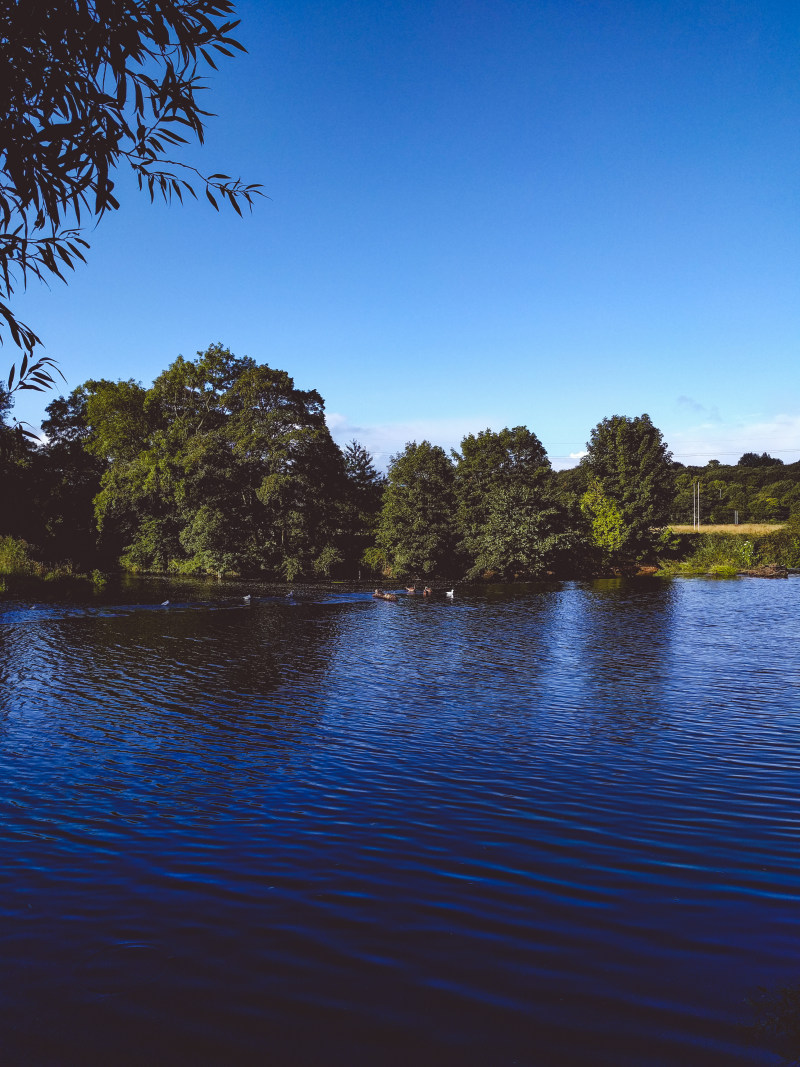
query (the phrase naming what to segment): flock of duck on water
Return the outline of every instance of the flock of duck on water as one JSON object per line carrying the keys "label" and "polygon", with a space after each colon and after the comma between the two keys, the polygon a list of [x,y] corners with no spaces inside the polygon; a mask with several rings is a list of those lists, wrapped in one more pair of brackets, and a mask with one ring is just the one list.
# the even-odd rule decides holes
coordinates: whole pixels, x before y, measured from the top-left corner
{"label": "flock of duck on water", "polygon": [[[394,593],[386,592],[377,588],[372,595],[373,599],[379,599],[389,601],[398,601],[398,596]],[[411,587],[405,587],[405,592],[409,595],[413,596],[419,593],[424,597],[428,597],[433,596],[433,590],[430,586],[426,586],[419,592],[415,586]],[[454,598],[454,588],[445,592],[446,597],[450,598]],[[247,594],[242,597],[243,601],[248,604],[251,602],[251,595]],[[295,595],[293,590],[284,595],[286,599],[292,599]],[[170,600],[164,600],[160,606],[167,607],[171,604]]]}
{"label": "flock of duck on water", "polygon": [[[406,594],[413,596],[419,593],[424,597],[429,597],[433,596],[433,590],[430,586],[426,586],[420,591],[414,586],[410,587],[405,587]],[[376,589],[372,595],[374,599],[378,599],[390,601],[397,601],[398,597],[396,593],[386,592],[380,589]],[[445,596],[452,599],[454,596],[454,588],[445,592]]]}

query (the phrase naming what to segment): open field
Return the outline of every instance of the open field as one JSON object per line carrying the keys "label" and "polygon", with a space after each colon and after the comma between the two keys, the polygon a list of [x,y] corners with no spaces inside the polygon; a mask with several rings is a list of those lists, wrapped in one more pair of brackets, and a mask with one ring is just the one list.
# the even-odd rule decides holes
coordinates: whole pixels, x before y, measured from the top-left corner
{"label": "open field", "polygon": [[723,533],[759,536],[775,532],[783,527],[783,523],[742,523],[738,524],[701,524],[698,532],[692,524],[674,524],[670,528],[675,534],[696,532],[705,533]]}

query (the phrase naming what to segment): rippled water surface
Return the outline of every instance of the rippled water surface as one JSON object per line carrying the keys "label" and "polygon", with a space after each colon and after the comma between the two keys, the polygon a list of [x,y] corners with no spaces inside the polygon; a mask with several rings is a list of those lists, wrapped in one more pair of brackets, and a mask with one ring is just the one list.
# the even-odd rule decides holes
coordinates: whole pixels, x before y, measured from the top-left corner
{"label": "rippled water surface", "polygon": [[158,607],[166,587],[95,606],[0,602],[0,755],[3,857],[0,902],[2,1062],[32,1064],[147,1063],[752,1065],[785,1062],[748,1029],[748,996],[800,980],[800,577],[784,581],[616,581],[456,593],[455,600],[375,602],[365,593],[242,598],[217,588]]}

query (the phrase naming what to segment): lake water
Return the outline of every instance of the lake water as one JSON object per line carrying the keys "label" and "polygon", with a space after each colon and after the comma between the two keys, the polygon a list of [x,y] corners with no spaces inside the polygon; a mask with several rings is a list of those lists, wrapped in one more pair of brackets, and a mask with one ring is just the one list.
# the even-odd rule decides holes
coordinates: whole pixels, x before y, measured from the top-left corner
{"label": "lake water", "polygon": [[782,581],[605,581],[456,592],[455,600],[374,602],[367,593],[328,593],[241,600],[241,587],[136,587],[92,605],[0,602],[0,758],[2,821],[0,1058],[4,1064],[302,1064],[761,1065],[787,1062],[750,1029],[749,997],[800,981],[800,577]]}

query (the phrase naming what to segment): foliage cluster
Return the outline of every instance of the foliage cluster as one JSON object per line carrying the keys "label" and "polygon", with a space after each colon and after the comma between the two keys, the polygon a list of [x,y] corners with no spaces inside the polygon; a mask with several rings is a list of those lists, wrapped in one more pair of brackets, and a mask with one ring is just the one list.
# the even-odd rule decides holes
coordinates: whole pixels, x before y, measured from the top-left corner
{"label": "foliage cluster", "polygon": [[319,393],[297,389],[289,375],[214,345],[192,361],[179,358],[147,389],[133,381],[90,381],[50,404],[44,424],[47,442],[35,448],[20,432],[0,420],[0,473],[5,507],[0,523],[0,533],[30,542],[35,560],[70,557],[81,570],[169,570],[181,573],[265,573],[290,580],[302,575],[330,577],[342,570],[356,571],[365,548],[373,543],[383,481],[366,450],[354,442],[342,452],[330,438]]}
{"label": "foliage cluster", "polygon": [[[285,576],[355,574],[360,570],[422,576],[434,573],[505,578],[546,573],[600,573],[672,555],[664,532],[691,484],[692,470],[677,469],[649,417],[604,419],[592,432],[587,455],[578,468],[553,473],[539,438],[524,427],[468,435],[451,457],[429,442],[411,443],[391,461],[385,488],[368,452],[355,441],[340,452],[327,434],[320,395],[296,390],[289,375],[236,358],[217,344],[192,363],[179,358],[148,390],[134,382],[91,382],[52,402],[43,426],[49,443],[34,450],[0,420],[4,497],[8,504],[3,532],[35,542],[49,558],[69,557],[81,566],[111,567],[121,553],[128,568],[190,571],[264,571]],[[735,472],[740,490],[749,486],[762,496],[775,488],[768,480],[775,469],[800,476],[798,465],[708,465],[707,473]],[[789,530],[771,544],[774,559],[796,566],[793,536]],[[723,538],[711,552],[715,566],[743,566],[740,556]],[[29,507],[32,496],[39,498],[35,517]]]}
{"label": "foliage cluster", "polygon": [[58,564],[46,564],[35,559],[31,553],[31,547],[24,541],[7,535],[0,537],[0,576],[31,577],[49,580],[75,576],[74,565],[69,561]]}
{"label": "foliage cluster", "polygon": [[[700,486],[701,523],[733,523],[737,511],[739,522],[773,522],[786,521],[794,510],[800,509],[800,462],[786,464],[765,454],[761,456],[746,453],[736,465],[725,465],[712,461],[704,467],[676,465],[674,502],[671,509],[670,519],[677,523],[691,522],[693,517],[693,485],[699,480]],[[747,459],[751,455],[756,462]]]}
{"label": "foliage cluster", "polygon": [[659,432],[645,415],[634,419],[617,416],[603,421],[592,433],[587,456],[578,472],[554,473],[539,438],[524,426],[466,436],[451,458],[427,441],[411,443],[390,462],[387,491],[378,529],[377,544],[392,575],[423,577],[436,573],[505,579],[599,572],[628,568],[655,557],[671,502],[671,462]]}
{"label": "foliage cluster", "polygon": [[765,563],[773,563],[787,568],[796,569],[800,568],[800,511],[796,511],[782,528],[759,539],[757,546],[759,560]]}
{"label": "foliage cluster", "polygon": [[690,546],[680,560],[662,561],[662,573],[683,574],[709,574],[729,575],[761,566],[774,565],[791,569],[800,569],[800,513],[796,513],[784,526],[773,532],[756,536],[733,533],[717,533],[686,535],[682,538]]}
{"label": "foliage cluster", "polygon": [[0,538],[0,574],[6,575],[13,574],[26,574],[31,572],[33,564],[29,554],[28,545],[23,541],[7,535]]}
{"label": "foliage cluster", "polygon": [[654,561],[665,548],[664,531],[671,502],[671,461],[660,434],[647,416],[607,418],[593,430],[586,457],[577,471],[554,472],[539,438],[524,426],[467,435],[451,455],[427,441],[411,442],[390,461],[387,478],[378,475],[369,453],[357,441],[340,450],[327,430],[322,399],[315,390],[299,390],[289,375],[215,344],[190,361],[179,356],[147,389],[135,381],[91,380],[50,404],[44,428],[48,441],[36,449],[2,422],[4,490],[16,502],[0,532],[35,544],[38,558],[72,558],[82,570],[172,571],[177,573],[258,574],[293,581],[301,577],[356,577],[364,572],[417,580],[439,576],[506,580],[627,571]]}
{"label": "foliage cluster", "polygon": [[686,538],[692,546],[688,556],[680,560],[662,561],[662,573],[683,574],[714,574],[722,576],[734,575],[740,571],[752,568],[756,565],[758,558],[754,539],[743,535],[723,533],[701,534]]}
{"label": "foliage cluster", "polygon": [[199,183],[213,207],[226,202],[240,215],[242,205],[251,205],[260,188],[220,174],[203,175],[195,168],[171,157],[192,139],[202,143],[207,112],[199,106],[203,69],[216,69],[216,60],[244,47],[230,35],[237,25],[231,0],[58,0],[0,0],[0,59],[4,91],[0,123],[0,343],[5,332],[24,353],[19,366],[12,365],[6,389],[39,389],[52,386],[54,362],[50,357],[31,358],[39,337],[15,316],[8,302],[17,288],[25,288],[30,278],[61,279],[85,257],[84,227],[119,207],[114,178],[117,167],[128,167],[151,199],[196,196],[194,185]]}
{"label": "foliage cluster", "polygon": [[358,546],[368,504],[370,483],[380,480],[363,455],[351,448],[351,475],[325,424],[323,400],[315,390],[298,390],[288,373],[236,356],[215,344],[191,362],[180,357],[146,389],[134,382],[88,382],[85,387],[86,451],[105,465],[93,506],[101,538],[122,547],[122,564],[130,570],[173,570],[182,573],[258,572],[279,575],[290,581],[303,574],[330,575]]}
{"label": "foliage cluster", "polygon": [[575,511],[558,498],[556,482],[543,446],[535,434],[522,426],[495,432],[488,430],[463,438],[460,451],[449,455],[428,441],[412,442],[391,460],[377,535],[377,546],[386,571],[394,576],[417,579],[438,575],[505,580],[538,577],[548,573],[565,573],[577,565],[577,556],[591,550],[579,515],[580,531],[574,528]]}
{"label": "foliage cluster", "polygon": [[494,433],[489,430],[463,438],[460,453],[455,454],[455,486],[461,551],[469,563],[468,578],[488,573],[503,579],[538,576],[562,566],[575,540],[569,509],[558,499],[552,469],[544,448],[537,436],[526,428],[520,426]]}

